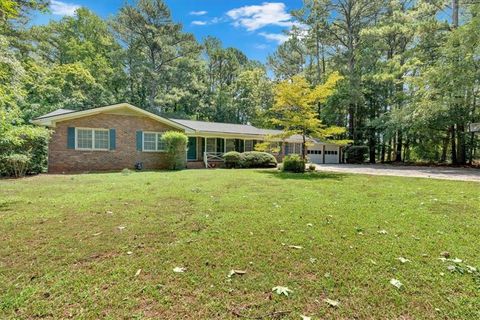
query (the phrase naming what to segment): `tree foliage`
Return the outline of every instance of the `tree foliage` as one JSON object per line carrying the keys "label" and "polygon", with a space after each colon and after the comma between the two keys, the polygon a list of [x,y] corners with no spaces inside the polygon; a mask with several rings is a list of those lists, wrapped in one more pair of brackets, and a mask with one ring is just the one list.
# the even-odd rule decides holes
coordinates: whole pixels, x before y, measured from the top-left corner
{"label": "tree foliage", "polygon": [[[286,138],[293,135],[301,135],[303,140],[302,147],[303,152],[302,156],[304,160],[306,156],[305,151],[308,137],[325,137],[325,128],[318,116],[317,109],[317,104],[325,103],[326,101],[334,92],[336,85],[342,78],[337,72],[330,74],[324,84],[320,84],[312,88],[308,82],[304,77],[297,75],[288,80],[281,81],[275,88],[275,103],[271,110],[272,116],[271,122],[283,129],[282,137]],[[343,132],[339,128],[339,134]]]}
{"label": "tree foliage", "polygon": [[[368,146],[370,162],[409,161],[448,162],[461,165],[478,159],[479,136],[467,131],[471,123],[480,122],[479,27],[480,5],[474,2],[411,0],[304,0],[302,6],[292,12],[292,28],[285,30],[286,40],[268,58],[266,64],[251,60],[239,49],[224,46],[219,39],[209,36],[198,41],[173,20],[169,8],[163,0],[141,0],[125,3],[112,19],[106,20],[85,8],[78,9],[75,14],[44,25],[34,26],[28,23],[33,11],[48,9],[48,0],[12,1],[0,1],[0,113],[2,124],[7,128],[26,125],[32,118],[58,108],[81,109],[127,101],[144,109],[167,116],[212,121],[252,124],[263,127],[287,128],[290,133],[316,135],[345,144],[350,141],[359,146]],[[264,147],[272,151],[276,146],[266,143]]]}

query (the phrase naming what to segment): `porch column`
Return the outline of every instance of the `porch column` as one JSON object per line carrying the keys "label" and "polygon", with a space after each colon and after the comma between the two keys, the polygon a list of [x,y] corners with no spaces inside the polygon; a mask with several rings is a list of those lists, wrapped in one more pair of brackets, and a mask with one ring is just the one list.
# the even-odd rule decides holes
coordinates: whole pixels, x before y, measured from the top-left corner
{"label": "porch column", "polygon": [[224,138],[224,153],[226,153],[226,140],[228,139]]}

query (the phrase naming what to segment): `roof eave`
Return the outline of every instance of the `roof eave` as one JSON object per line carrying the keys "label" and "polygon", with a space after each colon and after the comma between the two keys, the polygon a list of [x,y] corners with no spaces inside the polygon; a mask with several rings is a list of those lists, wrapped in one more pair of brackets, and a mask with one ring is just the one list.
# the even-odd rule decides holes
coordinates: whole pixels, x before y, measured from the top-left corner
{"label": "roof eave", "polygon": [[31,121],[34,124],[46,126],[51,127],[55,127],[55,123],[60,121],[64,121],[77,118],[93,115],[101,113],[119,108],[126,107],[146,116],[155,120],[169,125],[175,128],[184,130],[186,133],[194,132],[194,130],[188,127],[164,117],[159,116],[145,110],[139,108],[128,103],[122,103],[113,105],[97,108],[63,114],[42,118],[38,118]]}

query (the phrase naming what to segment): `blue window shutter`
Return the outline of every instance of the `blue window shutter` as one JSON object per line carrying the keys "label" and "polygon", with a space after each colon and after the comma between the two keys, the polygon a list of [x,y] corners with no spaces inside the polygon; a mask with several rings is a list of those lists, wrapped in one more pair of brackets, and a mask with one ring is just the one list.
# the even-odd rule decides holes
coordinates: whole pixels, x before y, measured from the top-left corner
{"label": "blue window shutter", "polygon": [[115,150],[116,148],[116,130],[114,129],[110,129],[109,132],[109,138],[110,150]]}
{"label": "blue window shutter", "polygon": [[142,151],[143,149],[143,132],[141,131],[136,131],[136,145],[137,151]]}
{"label": "blue window shutter", "polygon": [[68,127],[67,130],[67,148],[70,149],[75,149],[75,128],[73,127]]}

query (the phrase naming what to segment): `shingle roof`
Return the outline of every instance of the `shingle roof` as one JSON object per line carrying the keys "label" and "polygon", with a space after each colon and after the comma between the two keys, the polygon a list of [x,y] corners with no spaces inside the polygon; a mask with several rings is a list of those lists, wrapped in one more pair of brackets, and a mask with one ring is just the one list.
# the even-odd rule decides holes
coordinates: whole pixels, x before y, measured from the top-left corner
{"label": "shingle roof", "polygon": [[247,125],[227,123],[212,122],[200,121],[177,119],[169,119],[172,121],[176,122],[192,129],[196,131],[208,132],[229,133],[235,134],[258,135],[279,134],[282,132],[279,130],[275,130],[263,129],[257,128],[251,125]]}
{"label": "shingle roof", "polygon": [[76,112],[75,110],[63,109],[58,109],[56,110],[41,116],[35,119],[40,119],[55,116],[69,113]]}
{"label": "shingle roof", "polygon": [[[224,133],[236,135],[255,135],[259,136],[278,135],[282,134],[281,130],[257,128],[251,125],[235,124],[229,123],[211,122],[190,120],[166,118],[162,118],[168,121],[170,121],[184,127],[190,128],[195,131],[214,133]],[[57,110],[41,116],[35,119],[36,120],[78,112],[86,112],[84,111],[78,111],[66,109],[57,109]],[[293,135],[285,140],[291,142],[300,142],[303,140],[301,135]],[[94,108],[88,110],[98,109],[100,108]],[[108,107],[112,107],[117,105],[107,106]],[[155,115],[151,114],[159,118],[161,117]],[[119,106],[124,104],[118,104]],[[132,106],[131,106],[133,108],[137,108]]]}

